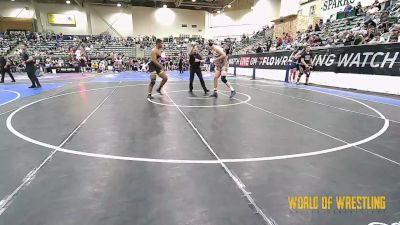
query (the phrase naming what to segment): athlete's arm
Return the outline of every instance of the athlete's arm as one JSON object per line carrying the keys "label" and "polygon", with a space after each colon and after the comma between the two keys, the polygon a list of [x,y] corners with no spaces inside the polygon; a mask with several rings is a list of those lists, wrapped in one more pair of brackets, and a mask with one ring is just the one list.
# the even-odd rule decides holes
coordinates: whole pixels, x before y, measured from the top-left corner
{"label": "athlete's arm", "polygon": [[162,70],[164,70],[164,67],[159,63],[157,58],[157,54],[155,50],[152,50],[151,53],[151,61]]}

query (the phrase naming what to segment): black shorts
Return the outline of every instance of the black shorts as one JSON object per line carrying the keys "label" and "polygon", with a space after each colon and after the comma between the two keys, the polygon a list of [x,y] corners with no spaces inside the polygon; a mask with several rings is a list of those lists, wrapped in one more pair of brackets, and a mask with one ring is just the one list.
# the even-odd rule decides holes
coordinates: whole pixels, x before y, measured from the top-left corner
{"label": "black shorts", "polygon": [[290,69],[294,69],[298,67],[298,64],[295,62],[290,62],[289,67]]}

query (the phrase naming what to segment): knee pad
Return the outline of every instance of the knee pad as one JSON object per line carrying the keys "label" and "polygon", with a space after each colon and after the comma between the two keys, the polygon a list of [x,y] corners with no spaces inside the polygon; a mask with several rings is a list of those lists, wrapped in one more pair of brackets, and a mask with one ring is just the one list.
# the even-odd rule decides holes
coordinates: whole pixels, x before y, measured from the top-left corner
{"label": "knee pad", "polygon": [[228,82],[226,78],[226,76],[221,76],[221,79],[223,83],[227,83]]}
{"label": "knee pad", "polygon": [[156,81],[157,80],[151,80],[150,85],[153,86],[155,85]]}

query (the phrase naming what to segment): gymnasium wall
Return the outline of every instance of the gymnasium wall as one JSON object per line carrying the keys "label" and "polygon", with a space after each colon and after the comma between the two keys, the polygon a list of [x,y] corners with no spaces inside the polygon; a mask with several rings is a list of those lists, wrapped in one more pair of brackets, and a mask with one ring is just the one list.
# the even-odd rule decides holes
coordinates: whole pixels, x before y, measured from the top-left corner
{"label": "gymnasium wall", "polygon": [[[77,35],[92,34],[99,34],[105,31],[109,31],[114,36],[132,36],[153,34],[160,37],[171,36],[169,35],[179,36],[179,34],[200,35],[204,36],[205,32],[205,11],[199,11],[180,9],[165,9],[141,7],[123,7],[109,6],[89,5],[83,8],[73,4],[69,5],[65,4],[47,4],[37,3],[36,6],[40,13],[40,20],[38,20],[38,27],[39,31],[45,31],[49,30],[58,33]],[[0,16],[6,17],[35,18],[34,7],[31,3],[0,2]],[[47,22],[47,13],[67,14],[75,16],[76,22],[76,26],[68,26],[52,25]],[[198,26],[193,29],[192,25]],[[181,25],[186,23],[187,27]],[[23,8],[28,6],[28,10]],[[112,25],[113,29],[108,26]]]}
{"label": "gymnasium wall", "polygon": [[264,25],[271,24],[270,21],[279,17],[279,12],[280,8],[281,0],[260,0],[255,3],[253,11],[251,8],[245,9],[228,11],[218,14],[206,13],[205,24],[206,22],[206,27],[205,38],[217,38],[221,39],[230,36],[240,37],[245,33],[251,34],[255,31],[261,30]]}
{"label": "gymnasium wall", "polygon": [[[180,34],[201,35],[204,36],[205,32],[205,12],[203,11],[188,10],[182,9],[155,8],[141,7],[132,7],[133,19],[133,24],[134,30],[137,35],[153,34],[157,36],[164,37],[172,35],[177,36]],[[182,27],[182,24],[186,24],[188,27]],[[197,25],[197,28],[192,28],[192,25]]]}
{"label": "gymnasium wall", "polygon": [[[91,5],[86,7],[91,23],[91,27],[88,28],[88,33],[96,35],[100,34],[106,31],[110,33],[114,36],[124,36],[122,37],[130,36],[134,36],[132,17],[131,9],[130,8],[103,6]],[[113,29],[111,29],[109,25],[112,25]]]}
{"label": "gymnasium wall", "polygon": [[[279,17],[284,17],[290,15],[296,14],[298,13],[299,5],[300,0],[281,0],[281,2],[280,7],[278,11],[279,11],[279,15],[275,18],[273,19],[277,19]],[[318,0],[316,1],[320,1],[322,0]]]}
{"label": "gymnasium wall", "polygon": [[[0,2],[0,17],[8,17],[27,18],[33,18],[34,14],[34,10],[31,4],[30,3],[12,2],[2,2],[4,1]],[[29,7],[26,10],[25,7]]]}
{"label": "gymnasium wall", "polygon": [[[42,30],[47,31],[52,31],[56,33],[71,34],[78,35],[82,35],[87,33],[87,19],[85,10],[76,5],[56,4],[37,4],[37,6],[40,11],[40,21],[38,19],[38,28],[41,29],[39,23],[41,20],[41,25],[43,26]],[[74,15],[76,22],[76,26],[52,25],[48,23],[47,15],[48,13]]]}

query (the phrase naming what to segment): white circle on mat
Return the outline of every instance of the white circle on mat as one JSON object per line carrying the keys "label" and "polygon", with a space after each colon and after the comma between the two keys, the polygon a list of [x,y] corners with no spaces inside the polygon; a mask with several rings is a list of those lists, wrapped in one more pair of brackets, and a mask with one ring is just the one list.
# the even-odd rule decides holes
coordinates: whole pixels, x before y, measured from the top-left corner
{"label": "white circle on mat", "polygon": [[[159,105],[176,107],[189,108],[211,108],[224,107],[238,105],[246,103],[250,101],[251,100],[251,96],[248,95],[243,93],[237,92],[237,95],[242,95],[246,97],[246,100],[243,100],[239,102],[225,104],[213,105],[177,105],[171,102],[170,104],[158,102],[150,99],[147,100],[150,102]],[[172,93],[184,92],[187,92],[187,90],[179,90],[175,91],[171,91],[165,93],[167,94]],[[218,99],[216,98],[211,98],[210,96],[210,99]],[[155,96],[156,96],[160,94],[156,94]],[[188,97],[189,99],[192,97]],[[197,91],[199,90],[194,90]]]}
{"label": "white circle on mat", "polygon": [[142,162],[164,163],[181,164],[219,164],[223,162],[226,163],[253,162],[298,158],[326,154],[346,149],[369,142],[383,134],[389,128],[389,121],[382,113],[370,106],[362,102],[346,97],[330,94],[334,96],[356,102],[370,109],[379,115],[380,118],[384,120],[384,124],[382,128],[374,134],[366,138],[356,142],[349,143],[336,147],[310,152],[274,156],[262,157],[240,158],[226,158],[218,160],[207,160],[185,159],[165,159],[153,158],[133,157],[114,155],[92,153],[68,149],[39,141],[29,137],[19,132],[13,127],[12,122],[13,118],[17,113],[26,108],[37,103],[51,99],[63,96],[79,93],[100,90],[114,88],[118,88],[148,85],[146,84],[136,84],[134,85],[125,85],[106,87],[86,90],[62,94],[41,99],[22,106],[10,114],[6,122],[7,127],[13,134],[22,139],[33,144],[61,152],[82,156],[107,159]]}

